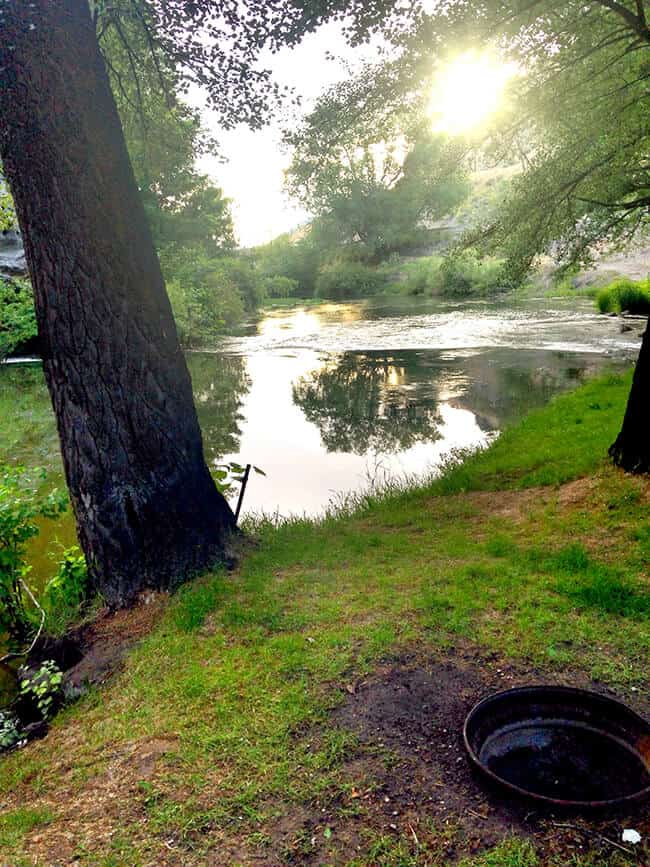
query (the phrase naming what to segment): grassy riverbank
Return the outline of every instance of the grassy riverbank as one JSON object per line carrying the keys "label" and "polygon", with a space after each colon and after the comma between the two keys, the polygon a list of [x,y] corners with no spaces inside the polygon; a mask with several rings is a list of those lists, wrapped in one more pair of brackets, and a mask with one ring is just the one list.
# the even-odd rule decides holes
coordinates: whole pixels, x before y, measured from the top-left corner
{"label": "grassy riverbank", "polygon": [[565,823],[488,797],[470,778],[460,748],[457,726],[470,705],[493,687],[549,680],[608,688],[647,714],[650,634],[650,483],[612,470],[603,457],[620,424],[630,378],[609,377],[562,396],[503,434],[494,446],[425,486],[360,500],[349,514],[258,528],[238,570],[203,577],[169,601],[149,634],[127,658],[123,672],[60,716],[46,739],[0,761],[0,861],[14,865],[80,862],[90,864],[212,864],[487,865],[497,866],[638,864],[650,853],[647,847],[631,855],[605,842],[620,839],[620,827],[636,827],[649,839],[647,815]]}

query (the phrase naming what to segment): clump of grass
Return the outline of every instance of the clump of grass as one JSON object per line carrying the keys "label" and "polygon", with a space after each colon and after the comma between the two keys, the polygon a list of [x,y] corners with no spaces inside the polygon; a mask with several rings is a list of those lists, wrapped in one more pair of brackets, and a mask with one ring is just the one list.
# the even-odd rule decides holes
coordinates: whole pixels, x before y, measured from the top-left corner
{"label": "clump of grass", "polygon": [[505,841],[489,851],[475,858],[463,860],[458,867],[537,867],[541,862],[533,846],[530,841],[512,838]]}
{"label": "clump of grass", "polygon": [[8,852],[28,833],[38,826],[46,824],[54,818],[50,809],[34,809],[25,807],[3,813],[0,817],[0,853]]}
{"label": "clump of grass", "polygon": [[596,298],[596,303],[601,313],[616,313],[627,312],[633,314],[650,314],[650,279],[636,282],[626,278],[621,278],[612,282],[598,291]]}
{"label": "clump of grass", "polygon": [[650,594],[642,586],[635,583],[628,574],[622,573],[619,569],[594,560],[580,543],[575,543],[560,549],[555,553],[545,556],[533,550],[528,556],[544,571],[557,575],[556,589],[580,606],[596,609],[605,614],[627,617],[650,615]]}

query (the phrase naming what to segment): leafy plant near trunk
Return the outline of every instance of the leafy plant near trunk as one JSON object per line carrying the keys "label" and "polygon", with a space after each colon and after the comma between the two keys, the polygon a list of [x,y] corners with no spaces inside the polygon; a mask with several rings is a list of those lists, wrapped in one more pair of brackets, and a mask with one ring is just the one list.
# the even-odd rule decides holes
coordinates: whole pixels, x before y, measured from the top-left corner
{"label": "leafy plant near trunk", "polygon": [[15,717],[9,713],[0,710],[0,751],[8,749],[15,745],[20,740],[20,734],[17,721]]}
{"label": "leafy plant near trunk", "polygon": [[0,231],[11,228],[15,225],[16,219],[15,212],[11,195],[0,172]]}
{"label": "leafy plant near trunk", "polygon": [[14,648],[19,650],[34,629],[33,615],[25,603],[25,580],[30,571],[26,561],[26,543],[39,533],[38,518],[57,518],[66,508],[66,499],[63,493],[56,490],[44,495],[40,493],[39,484],[45,477],[44,470],[36,469],[29,474],[21,467],[0,466],[0,632],[7,632]]}
{"label": "leafy plant near trunk", "polygon": [[44,591],[42,604],[47,616],[47,630],[49,634],[59,634],[64,633],[71,622],[78,618],[90,593],[90,584],[88,571],[84,555],[76,545],[64,551],[55,574],[47,583]]}
{"label": "leafy plant near trunk", "polygon": [[60,695],[63,678],[62,672],[53,660],[45,660],[38,669],[26,672],[20,681],[20,695],[33,703],[43,719],[47,719],[52,715]]}

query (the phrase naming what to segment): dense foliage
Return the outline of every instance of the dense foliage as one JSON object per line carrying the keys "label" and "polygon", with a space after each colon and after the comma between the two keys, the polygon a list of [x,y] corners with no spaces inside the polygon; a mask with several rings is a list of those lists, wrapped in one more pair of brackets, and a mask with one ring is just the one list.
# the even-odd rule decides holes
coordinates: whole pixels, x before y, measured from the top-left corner
{"label": "dense foliage", "polygon": [[262,298],[264,292],[260,275],[246,259],[227,257],[217,258],[208,256],[202,251],[195,248],[185,250],[182,256],[176,256],[176,247],[162,254],[161,260],[167,276],[168,291],[173,308],[181,344],[190,347],[206,346],[226,329],[234,327],[249,313],[256,309]]}
{"label": "dense foliage", "polygon": [[317,297],[335,300],[372,295],[378,291],[385,281],[380,272],[360,262],[352,261],[340,261],[327,264],[320,271],[316,281],[315,292]]}
{"label": "dense foliage", "polygon": [[461,298],[473,295],[488,295],[512,287],[505,270],[503,260],[492,257],[479,257],[474,249],[463,249],[445,257],[441,256],[424,257],[407,265],[404,287],[408,294],[419,295],[438,295]]}
{"label": "dense foliage", "polygon": [[640,281],[633,281],[625,278],[621,278],[612,282],[598,291],[596,297],[597,306],[601,313],[616,313],[627,312],[633,314],[650,314],[650,280]]}
{"label": "dense foliage", "polygon": [[[279,236],[267,244],[255,248],[249,252],[249,256],[262,277],[265,284],[280,277],[291,281],[292,291],[287,295],[308,298],[314,295],[317,276],[323,259],[323,252],[310,227],[293,236],[288,233]],[[279,297],[272,290],[269,295]]]}
{"label": "dense foliage", "polygon": [[36,336],[37,332],[32,290],[28,280],[22,279],[11,279],[0,276],[0,361],[16,349],[25,345]]}
{"label": "dense foliage", "polygon": [[100,41],[135,175],[145,206],[156,246],[160,249],[171,243],[183,246],[201,245],[209,256],[231,251],[235,245],[230,205],[223,193],[195,170],[196,157],[217,145],[202,130],[199,112],[180,100],[181,80],[173,60],[152,53],[146,34],[132,17],[123,21],[111,16],[112,25],[100,30]]}
{"label": "dense foliage", "polygon": [[429,223],[450,213],[467,193],[467,182],[462,169],[462,151],[447,139],[431,132],[428,122],[410,114],[365,118],[364,125],[329,126],[348,90],[343,85],[326,94],[298,130],[285,135],[293,150],[293,160],[288,172],[288,189],[316,216],[315,231],[322,247],[331,250],[342,247],[349,256],[369,262],[383,261],[393,252],[404,252],[427,243]]}

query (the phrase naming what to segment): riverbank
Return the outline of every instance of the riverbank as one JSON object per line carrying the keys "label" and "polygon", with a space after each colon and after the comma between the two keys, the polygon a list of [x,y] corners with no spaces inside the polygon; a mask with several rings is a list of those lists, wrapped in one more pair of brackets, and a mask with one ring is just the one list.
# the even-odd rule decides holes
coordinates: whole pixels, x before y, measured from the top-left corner
{"label": "riverbank", "polygon": [[648,842],[648,814],[564,822],[491,797],[470,776],[461,750],[459,726],[468,708],[488,690],[524,682],[561,681],[612,692],[645,714],[649,712],[650,599],[647,574],[650,557],[650,483],[615,472],[603,457],[620,424],[630,377],[602,379],[560,397],[504,433],[494,445],[426,486],[356,499],[351,514],[254,527],[255,540],[236,571],[205,576],[168,601],[153,630],[127,658],[121,673],[59,716],[46,739],[0,761],[0,851],[6,863],[171,864],[345,864],[586,865],[643,864],[648,845],[629,855],[605,841],[620,840],[620,828],[636,827]]}

